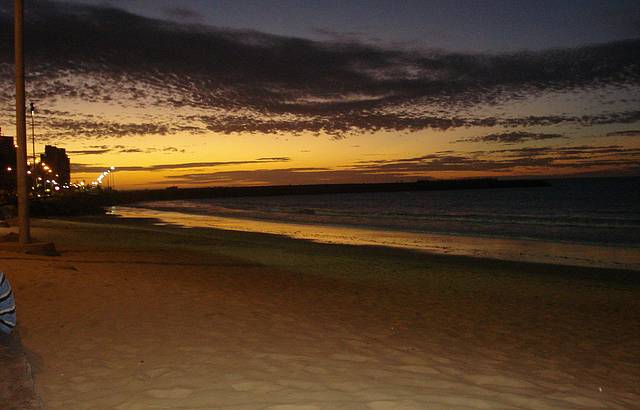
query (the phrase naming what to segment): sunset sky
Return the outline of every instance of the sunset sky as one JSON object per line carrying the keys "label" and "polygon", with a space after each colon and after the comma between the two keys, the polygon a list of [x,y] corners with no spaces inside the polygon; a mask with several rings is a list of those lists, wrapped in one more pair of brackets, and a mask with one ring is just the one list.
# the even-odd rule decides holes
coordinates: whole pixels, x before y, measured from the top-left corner
{"label": "sunset sky", "polygon": [[[66,148],[72,161],[72,179],[91,181],[108,166],[117,166],[116,187],[125,189],[200,186],[363,182],[487,176],[640,175],[640,1],[323,1],[87,0],[78,2],[25,0],[25,29],[27,100],[36,103],[35,130],[37,152],[47,143]],[[12,4],[1,2],[0,95],[0,125],[5,136],[15,134],[15,118],[12,43]]]}

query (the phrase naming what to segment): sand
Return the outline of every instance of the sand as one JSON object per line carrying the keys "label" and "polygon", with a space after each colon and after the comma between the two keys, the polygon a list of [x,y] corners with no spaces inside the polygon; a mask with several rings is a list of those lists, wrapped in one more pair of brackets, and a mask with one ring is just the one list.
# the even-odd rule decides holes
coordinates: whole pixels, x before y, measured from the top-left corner
{"label": "sand", "polygon": [[15,331],[9,334],[0,333],[0,401],[3,410],[38,410],[42,408],[40,401],[35,392],[31,368],[27,360],[20,342],[19,332]]}
{"label": "sand", "polygon": [[0,263],[14,287],[21,337],[34,373],[36,390],[47,409],[140,409],[145,408],[312,409],[591,408],[632,409],[640,400],[640,286],[630,273],[419,254],[406,251],[367,247],[326,245],[268,235],[213,230],[154,227],[139,223],[36,220],[33,236],[55,242],[61,256],[49,257],[0,252]]}

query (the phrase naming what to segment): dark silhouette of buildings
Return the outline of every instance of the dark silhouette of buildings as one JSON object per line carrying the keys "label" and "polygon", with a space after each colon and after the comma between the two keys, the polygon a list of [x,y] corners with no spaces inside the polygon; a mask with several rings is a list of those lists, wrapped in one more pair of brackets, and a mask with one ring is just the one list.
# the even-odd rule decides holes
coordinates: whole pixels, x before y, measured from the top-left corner
{"label": "dark silhouette of buildings", "polygon": [[5,197],[14,193],[16,188],[16,150],[13,137],[9,136],[0,136],[0,197]]}
{"label": "dark silhouette of buildings", "polygon": [[16,166],[16,149],[14,143],[13,137],[9,136],[0,136],[0,166],[5,170],[9,167],[14,170]]}
{"label": "dark silhouette of buildings", "polygon": [[[46,145],[44,153],[40,155],[41,162],[38,164],[31,164],[27,172],[28,176],[28,184],[30,187],[30,195],[39,197],[48,196],[58,191],[63,187],[68,187],[70,182],[70,161],[65,149],[50,145]],[[16,174],[17,164],[16,149],[13,136],[0,136],[0,203],[10,202],[15,196],[16,190]]]}
{"label": "dark silhouette of buildings", "polygon": [[70,183],[70,161],[65,149],[50,145],[45,145],[45,151],[40,158],[42,163],[46,164],[51,170],[58,184],[65,185]]}

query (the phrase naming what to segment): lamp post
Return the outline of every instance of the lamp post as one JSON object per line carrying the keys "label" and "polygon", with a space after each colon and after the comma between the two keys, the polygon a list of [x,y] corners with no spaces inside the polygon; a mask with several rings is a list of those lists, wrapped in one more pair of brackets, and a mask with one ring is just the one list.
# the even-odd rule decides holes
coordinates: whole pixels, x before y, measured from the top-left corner
{"label": "lamp post", "polygon": [[30,108],[32,131],[32,164],[35,169],[36,160],[35,141],[34,120],[35,107],[33,102],[30,102]]}
{"label": "lamp post", "polygon": [[19,242],[22,244],[27,244],[31,242],[30,234],[29,209],[27,194],[27,151],[25,107],[25,85],[24,62],[23,37],[23,0],[14,0],[14,48],[16,95],[16,136],[18,148],[17,149],[17,188],[19,231]]}

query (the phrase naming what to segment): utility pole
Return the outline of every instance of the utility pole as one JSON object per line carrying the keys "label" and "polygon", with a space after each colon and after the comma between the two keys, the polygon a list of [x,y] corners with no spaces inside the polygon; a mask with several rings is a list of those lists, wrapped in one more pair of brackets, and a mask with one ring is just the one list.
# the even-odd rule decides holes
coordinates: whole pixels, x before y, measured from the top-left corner
{"label": "utility pole", "polygon": [[34,120],[35,107],[33,102],[30,102],[30,108],[32,131],[32,166],[35,170],[36,158],[35,141]]}
{"label": "utility pole", "polygon": [[27,192],[27,149],[25,107],[25,84],[24,61],[23,38],[23,15],[24,9],[23,4],[23,0],[14,0],[14,45],[16,93],[16,136],[18,148],[17,149],[17,188],[19,231],[19,242],[24,245],[31,242],[30,234],[29,207]]}

